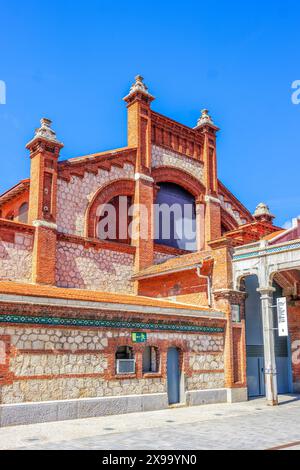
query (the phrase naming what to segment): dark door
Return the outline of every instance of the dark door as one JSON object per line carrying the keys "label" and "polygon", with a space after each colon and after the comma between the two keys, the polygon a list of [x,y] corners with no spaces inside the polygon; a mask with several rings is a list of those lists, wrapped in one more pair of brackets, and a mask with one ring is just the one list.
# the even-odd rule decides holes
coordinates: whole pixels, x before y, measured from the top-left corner
{"label": "dark door", "polygon": [[[246,332],[247,354],[247,380],[249,397],[265,396],[264,356],[263,335],[263,329],[260,300],[260,295],[257,291],[258,283],[256,276],[251,276],[245,279],[245,285],[248,296],[246,302]],[[280,338],[276,329],[277,325],[277,313],[274,307],[274,334],[276,359],[278,394],[290,393],[292,388],[291,371],[291,362],[289,346],[289,339],[284,337]],[[274,296],[274,306],[276,303],[276,297],[282,296],[282,290],[275,285],[277,291]]]}
{"label": "dark door", "polygon": [[277,379],[278,393],[281,394],[292,393],[291,378],[291,361],[289,351],[289,339],[285,337],[279,337],[277,331],[275,331],[275,345],[276,357]]}
{"label": "dark door", "polygon": [[167,364],[167,371],[168,393],[168,399],[170,405],[180,403],[180,380],[179,357],[179,353],[178,349],[174,348],[170,348],[168,351]]}
{"label": "dark door", "polygon": [[265,395],[265,390],[264,367],[264,355],[263,346],[259,345],[257,346],[253,345],[251,346],[247,346],[247,373],[248,393],[249,397],[257,397]]}

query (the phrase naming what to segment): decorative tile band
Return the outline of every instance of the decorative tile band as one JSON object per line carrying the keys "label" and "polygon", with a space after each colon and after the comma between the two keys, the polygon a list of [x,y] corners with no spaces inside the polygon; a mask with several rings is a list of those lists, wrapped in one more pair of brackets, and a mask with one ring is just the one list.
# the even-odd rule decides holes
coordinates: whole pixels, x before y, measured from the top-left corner
{"label": "decorative tile band", "polygon": [[215,333],[223,333],[225,328],[217,327],[205,327],[192,325],[170,324],[150,323],[134,322],[120,321],[100,320],[65,318],[43,317],[8,315],[0,315],[0,323],[30,324],[39,325],[60,326],[83,327],[99,328],[132,329],[171,331],[188,332]]}
{"label": "decorative tile band", "polygon": [[265,250],[264,252],[255,251],[257,252],[249,252],[244,254],[238,255],[234,255],[233,258],[234,261],[237,260],[253,257],[256,257],[262,254],[265,254]]}
{"label": "decorative tile band", "polygon": [[272,247],[258,251],[256,251],[245,253],[239,255],[235,255],[233,256],[233,260],[238,260],[242,259],[249,258],[266,255],[274,253],[278,253],[284,251],[299,249],[300,247],[300,243],[296,243],[294,244],[287,245],[276,247]]}

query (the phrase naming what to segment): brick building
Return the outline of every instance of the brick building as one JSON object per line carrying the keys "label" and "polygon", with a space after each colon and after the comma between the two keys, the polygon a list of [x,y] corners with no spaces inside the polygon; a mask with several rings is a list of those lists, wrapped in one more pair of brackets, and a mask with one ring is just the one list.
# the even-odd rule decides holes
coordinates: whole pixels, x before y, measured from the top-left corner
{"label": "brick building", "polygon": [[[217,178],[217,128],[205,109],[195,128],[190,128],[151,110],[153,98],[139,75],[125,99],[128,111],[128,147],[65,160],[59,160],[62,143],[58,140],[49,120],[42,119],[41,126],[27,145],[31,161],[30,179],[22,181],[0,197],[0,424],[4,425],[165,408],[170,405],[189,405],[247,400],[247,387],[245,316],[245,292],[234,284],[232,262],[234,247],[257,242],[278,232],[266,210],[260,207],[254,217]],[[194,210],[191,217],[197,235],[193,241],[169,239],[154,234],[154,203],[174,200],[183,204],[189,200]],[[121,196],[137,207],[129,218],[135,225],[134,235],[118,236],[104,239],[99,236],[99,208],[109,203],[120,213]],[[239,309],[238,319],[233,314]],[[147,219],[141,207],[147,211]]]}

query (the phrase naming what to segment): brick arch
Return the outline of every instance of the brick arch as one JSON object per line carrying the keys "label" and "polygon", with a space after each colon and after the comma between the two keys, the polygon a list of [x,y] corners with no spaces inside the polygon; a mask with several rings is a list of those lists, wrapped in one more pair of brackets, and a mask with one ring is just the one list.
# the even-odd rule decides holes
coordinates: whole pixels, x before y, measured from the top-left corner
{"label": "brick arch", "polygon": [[170,340],[166,351],[165,372],[165,376],[167,376],[167,362],[168,350],[171,348],[175,348],[178,350],[179,354],[179,370],[187,376],[189,376],[189,349],[186,341],[177,339],[178,340],[174,339]]}
{"label": "brick arch", "polygon": [[87,209],[86,216],[86,229],[85,227],[86,236],[90,238],[96,238],[96,230],[97,220],[96,213],[99,206],[107,203],[117,196],[133,196],[134,192],[135,184],[133,180],[125,179],[112,182],[99,189],[94,196]]}
{"label": "brick arch", "polygon": [[156,184],[163,183],[167,182],[176,184],[180,186],[190,193],[197,199],[201,194],[205,194],[205,188],[203,184],[198,180],[192,176],[188,173],[180,169],[164,166],[166,167],[159,167],[152,170],[152,176]]}

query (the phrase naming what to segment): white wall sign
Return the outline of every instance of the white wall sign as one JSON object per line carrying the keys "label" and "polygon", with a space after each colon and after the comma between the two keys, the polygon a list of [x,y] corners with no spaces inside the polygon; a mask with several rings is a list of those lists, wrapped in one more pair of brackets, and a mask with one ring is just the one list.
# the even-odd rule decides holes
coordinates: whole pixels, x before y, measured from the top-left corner
{"label": "white wall sign", "polygon": [[285,296],[284,298],[278,298],[277,301],[277,306],[278,326],[278,333],[280,337],[286,337],[289,335],[288,328],[287,304],[287,302]]}

